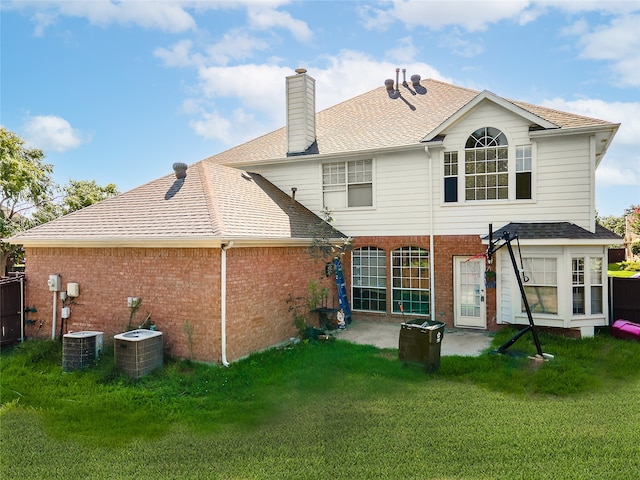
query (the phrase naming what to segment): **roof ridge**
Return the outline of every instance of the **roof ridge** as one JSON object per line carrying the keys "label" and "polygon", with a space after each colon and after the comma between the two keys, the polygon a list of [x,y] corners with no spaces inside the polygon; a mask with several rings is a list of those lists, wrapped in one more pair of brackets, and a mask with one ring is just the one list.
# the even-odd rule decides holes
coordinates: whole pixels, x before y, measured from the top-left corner
{"label": "roof ridge", "polygon": [[221,211],[218,205],[217,198],[213,189],[213,185],[208,181],[202,182],[202,178],[209,179],[209,174],[213,175],[212,169],[214,164],[202,160],[194,165],[198,167],[198,175],[201,188],[204,194],[207,211],[209,218],[209,222],[213,233],[224,233],[225,229],[224,228],[222,216],[220,214]]}

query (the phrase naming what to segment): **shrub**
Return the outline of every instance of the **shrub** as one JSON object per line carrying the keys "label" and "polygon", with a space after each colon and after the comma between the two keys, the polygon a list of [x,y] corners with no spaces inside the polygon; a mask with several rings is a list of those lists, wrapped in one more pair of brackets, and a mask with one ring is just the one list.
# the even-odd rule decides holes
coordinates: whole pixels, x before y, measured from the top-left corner
{"label": "shrub", "polygon": [[627,271],[640,271],[640,262],[634,261],[623,261],[625,262],[621,262],[621,269]]}

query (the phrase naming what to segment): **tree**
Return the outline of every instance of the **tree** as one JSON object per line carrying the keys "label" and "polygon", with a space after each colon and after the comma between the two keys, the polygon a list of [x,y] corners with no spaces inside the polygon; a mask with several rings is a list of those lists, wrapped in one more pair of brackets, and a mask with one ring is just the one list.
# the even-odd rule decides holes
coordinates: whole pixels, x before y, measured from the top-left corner
{"label": "tree", "polygon": [[624,237],[625,231],[625,216],[615,216],[611,215],[609,216],[601,217],[597,218],[598,223],[599,223],[604,227],[622,237]]}
{"label": "tree", "polygon": [[[26,147],[23,139],[2,127],[0,134],[0,238],[5,239],[21,231],[42,224],[120,193],[115,184],[110,183],[104,187],[100,186],[93,180],[71,180],[61,190],[52,179],[53,166],[44,162],[44,153],[40,150]],[[24,253],[20,246],[8,244],[0,239],[0,275],[5,274],[12,264]]]}
{"label": "tree", "polygon": [[0,274],[5,274],[9,260],[22,249],[18,246],[10,245],[2,240],[16,233],[32,226],[30,213],[49,199],[53,197],[56,187],[51,178],[53,166],[44,162],[45,155],[41,150],[25,146],[25,142],[17,135],[0,126]]}
{"label": "tree", "polygon": [[70,180],[68,185],[63,188],[64,194],[63,202],[64,215],[99,202],[120,193],[115,184],[111,183],[103,187],[99,185],[93,180]]}
{"label": "tree", "polygon": [[632,234],[640,235],[640,205],[632,205],[631,207],[625,210],[625,215],[629,216],[629,227]]}

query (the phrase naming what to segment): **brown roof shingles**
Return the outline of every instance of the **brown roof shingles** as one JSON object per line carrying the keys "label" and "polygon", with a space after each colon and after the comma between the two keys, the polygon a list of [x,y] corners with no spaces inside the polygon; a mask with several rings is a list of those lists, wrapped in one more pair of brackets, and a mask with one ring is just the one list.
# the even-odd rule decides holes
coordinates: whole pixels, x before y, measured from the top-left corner
{"label": "brown roof shingles", "polygon": [[[443,123],[478,95],[480,92],[431,79],[421,81],[427,94],[413,94],[405,87],[400,86],[401,98],[390,99],[384,85],[317,113],[316,120],[317,145],[320,154],[332,155],[350,152],[418,145],[424,137]],[[285,127],[208,158],[204,161],[227,165],[257,164],[264,161],[285,158],[287,154]],[[562,128],[571,128],[614,124],[604,121],[515,101],[510,102]]]}
{"label": "brown roof shingles", "polygon": [[310,239],[317,237],[335,238],[344,236],[297,202],[292,203],[289,197],[260,176],[224,166],[202,163],[193,165],[188,169],[186,179],[176,179],[174,175],[167,175],[135,189],[16,235],[10,242],[31,245],[52,243],[61,241],[114,244],[168,240],[176,242],[187,241],[248,238],[261,240]]}
{"label": "brown roof shingles", "polygon": [[[287,158],[285,127],[279,129],[204,160],[190,167],[184,180],[168,175],[125,193],[17,235],[11,239],[12,243],[56,242],[61,240],[114,242],[151,241],[166,239],[176,242],[188,239],[219,239],[224,237],[278,239],[330,237],[342,235],[298,203],[291,204],[290,197],[260,176],[225,167],[256,164],[266,161]],[[429,79],[421,81],[427,94],[414,93],[401,86],[401,98],[390,99],[385,87],[375,89],[322,111],[316,117],[317,145],[319,154],[332,154],[419,145],[421,140],[475,98],[480,92]],[[571,128],[614,124],[519,102],[511,102],[562,128]]]}

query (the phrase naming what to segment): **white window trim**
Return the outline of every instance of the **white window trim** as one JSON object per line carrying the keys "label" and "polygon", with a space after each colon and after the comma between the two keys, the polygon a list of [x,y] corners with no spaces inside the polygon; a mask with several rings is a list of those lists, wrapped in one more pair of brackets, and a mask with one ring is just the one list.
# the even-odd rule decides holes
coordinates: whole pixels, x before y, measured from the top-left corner
{"label": "white window trim", "polygon": [[[523,138],[516,142],[506,126],[492,123],[493,127],[498,129],[506,136],[508,143],[508,199],[466,200],[465,150],[464,146],[469,136],[479,128],[483,128],[486,124],[472,129],[468,135],[462,137],[457,148],[444,147],[438,154],[438,161],[440,177],[440,206],[447,208],[485,204],[494,204],[498,205],[511,204],[537,204],[538,141]],[[531,145],[531,199],[516,199],[516,146]],[[458,202],[445,202],[444,189],[444,158],[445,152],[457,152],[458,156]],[[432,161],[436,160],[434,156]]]}
{"label": "white window trim", "polygon": [[[376,157],[367,156],[365,157],[357,157],[346,159],[337,159],[327,160],[320,162],[318,167],[319,173],[319,180],[320,204],[322,209],[329,208],[330,212],[350,211],[348,212],[372,210],[376,208],[376,187],[377,183],[376,162]],[[372,188],[372,205],[370,206],[348,207],[348,183],[345,184],[345,207],[341,208],[337,208],[327,207],[324,203],[324,194],[323,169],[325,164],[336,163],[342,163],[346,164],[353,161],[361,161],[364,160],[371,160],[371,170],[372,178],[371,182]]]}

